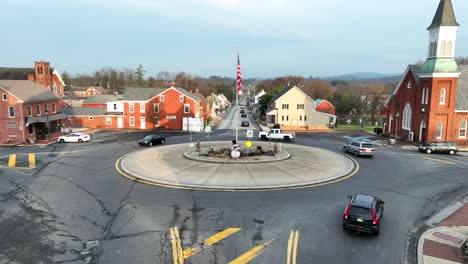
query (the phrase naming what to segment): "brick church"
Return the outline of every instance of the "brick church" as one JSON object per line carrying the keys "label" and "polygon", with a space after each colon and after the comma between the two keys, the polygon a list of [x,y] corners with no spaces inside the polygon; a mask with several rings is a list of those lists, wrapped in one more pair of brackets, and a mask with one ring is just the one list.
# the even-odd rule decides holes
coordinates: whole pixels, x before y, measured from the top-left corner
{"label": "brick church", "polygon": [[384,126],[384,131],[401,139],[418,142],[443,141],[455,141],[460,146],[467,146],[468,114],[468,65],[457,65],[454,58],[458,25],[454,12],[451,0],[440,0],[436,13],[431,24],[427,29],[429,33],[428,46],[428,56],[423,66],[409,65],[400,81],[386,103],[386,120]]}
{"label": "brick church", "polygon": [[34,68],[20,68],[4,67],[0,67],[0,80],[29,80],[34,81],[48,88],[55,94],[58,96],[63,96],[65,84],[57,70],[58,69],[51,68],[49,62],[39,61],[41,62],[35,62]]}

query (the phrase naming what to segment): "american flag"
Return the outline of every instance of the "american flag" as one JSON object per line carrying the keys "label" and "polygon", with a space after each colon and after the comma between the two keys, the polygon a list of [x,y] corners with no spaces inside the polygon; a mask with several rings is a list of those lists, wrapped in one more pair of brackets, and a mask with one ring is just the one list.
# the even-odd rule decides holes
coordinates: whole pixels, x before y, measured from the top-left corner
{"label": "american flag", "polygon": [[237,92],[240,93],[238,92],[242,91],[242,74],[239,55],[238,53],[238,58],[237,75]]}

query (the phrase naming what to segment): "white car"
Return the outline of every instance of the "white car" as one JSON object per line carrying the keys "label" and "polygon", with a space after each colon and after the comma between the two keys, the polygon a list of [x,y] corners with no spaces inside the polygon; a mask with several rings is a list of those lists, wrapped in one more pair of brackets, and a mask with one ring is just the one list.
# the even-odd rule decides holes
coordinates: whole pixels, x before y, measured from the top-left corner
{"label": "white car", "polygon": [[61,143],[70,142],[76,142],[80,143],[90,141],[91,139],[90,135],[83,133],[71,133],[71,134],[59,137],[57,141]]}

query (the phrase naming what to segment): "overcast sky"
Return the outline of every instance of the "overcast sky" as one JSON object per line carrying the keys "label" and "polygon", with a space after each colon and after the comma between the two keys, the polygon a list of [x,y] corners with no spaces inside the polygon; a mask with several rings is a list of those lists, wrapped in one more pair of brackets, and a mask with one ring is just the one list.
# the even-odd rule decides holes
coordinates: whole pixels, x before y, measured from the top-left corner
{"label": "overcast sky", "polygon": [[[426,57],[428,36],[427,29],[435,13],[439,0],[263,0],[31,0],[2,1],[0,20],[0,63],[0,67],[32,67],[34,61],[42,60],[50,61],[53,67],[73,73],[90,73],[102,67],[135,67],[141,63],[151,76],[162,70],[174,72],[182,71],[201,76],[221,75],[234,78],[236,70],[236,47],[239,47],[244,78],[295,75],[321,77],[353,72],[367,72],[396,73],[404,71],[406,65]],[[452,0],[459,25],[456,56],[468,56],[468,0]]]}

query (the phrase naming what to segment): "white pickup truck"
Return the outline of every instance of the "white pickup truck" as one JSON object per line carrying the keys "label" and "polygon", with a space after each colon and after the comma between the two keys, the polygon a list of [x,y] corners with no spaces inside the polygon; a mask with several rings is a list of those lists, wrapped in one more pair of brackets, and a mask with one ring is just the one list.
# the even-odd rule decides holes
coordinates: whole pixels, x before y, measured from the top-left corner
{"label": "white pickup truck", "polygon": [[295,134],[293,133],[282,133],[280,129],[273,129],[268,132],[260,131],[258,137],[262,140],[280,140],[289,141],[294,140],[295,136]]}

